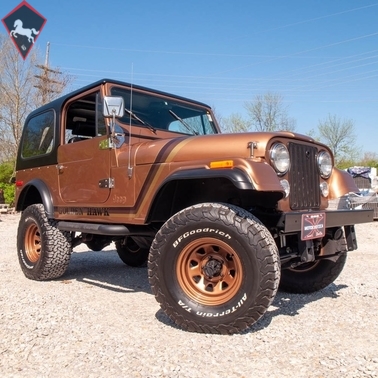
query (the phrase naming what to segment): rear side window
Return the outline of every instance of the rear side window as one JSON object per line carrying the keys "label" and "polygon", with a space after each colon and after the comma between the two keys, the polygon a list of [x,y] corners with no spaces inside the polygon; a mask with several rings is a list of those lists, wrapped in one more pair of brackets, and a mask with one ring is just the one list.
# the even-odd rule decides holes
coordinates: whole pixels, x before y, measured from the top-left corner
{"label": "rear side window", "polygon": [[49,110],[49,111],[39,114],[29,120],[25,126],[24,133],[22,148],[22,157],[27,158],[39,156],[49,154],[52,149],[54,137],[54,119],[55,119],[53,110]]}

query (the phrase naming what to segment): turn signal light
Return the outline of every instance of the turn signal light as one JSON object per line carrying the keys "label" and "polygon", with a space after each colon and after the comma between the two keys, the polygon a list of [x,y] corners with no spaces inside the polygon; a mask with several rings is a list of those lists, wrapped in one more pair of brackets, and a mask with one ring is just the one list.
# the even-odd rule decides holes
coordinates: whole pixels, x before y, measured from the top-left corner
{"label": "turn signal light", "polygon": [[233,161],[231,160],[223,160],[221,161],[216,161],[210,162],[210,167],[211,169],[222,168],[233,168]]}

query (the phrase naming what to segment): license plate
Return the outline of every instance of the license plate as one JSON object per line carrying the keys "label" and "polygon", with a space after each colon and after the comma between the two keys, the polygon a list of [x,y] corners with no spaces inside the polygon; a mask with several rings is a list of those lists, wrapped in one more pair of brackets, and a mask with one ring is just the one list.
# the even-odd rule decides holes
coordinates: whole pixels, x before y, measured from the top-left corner
{"label": "license plate", "polygon": [[325,213],[311,213],[302,215],[301,230],[301,239],[305,241],[306,240],[321,238],[325,236],[326,224],[326,217]]}

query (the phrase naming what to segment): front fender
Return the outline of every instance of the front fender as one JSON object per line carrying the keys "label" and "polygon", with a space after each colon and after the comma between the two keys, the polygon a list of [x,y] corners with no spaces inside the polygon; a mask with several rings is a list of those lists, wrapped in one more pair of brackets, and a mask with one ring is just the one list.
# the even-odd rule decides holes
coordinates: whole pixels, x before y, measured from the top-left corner
{"label": "front fender", "polygon": [[164,186],[167,182],[179,179],[192,179],[221,178],[225,178],[231,181],[238,189],[247,190],[252,190],[272,192],[281,192],[284,196],[284,191],[275,172],[271,166],[263,162],[256,162],[243,160],[235,163],[233,168],[215,169],[211,169],[203,167],[191,169],[174,171],[160,186]]}
{"label": "front fender", "polygon": [[331,176],[329,180],[329,199],[333,199],[338,198],[349,193],[354,192],[354,193],[359,192],[359,190],[356,185],[351,175],[344,171],[334,168]]}
{"label": "front fender", "polygon": [[280,181],[275,171],[270,165],[265,162],[258,162],[252,161],[245,165],[244,168],[246,172],[251,178],[255,189],[259,191],[281,192],[284,197],[284,191],[280,183]]}

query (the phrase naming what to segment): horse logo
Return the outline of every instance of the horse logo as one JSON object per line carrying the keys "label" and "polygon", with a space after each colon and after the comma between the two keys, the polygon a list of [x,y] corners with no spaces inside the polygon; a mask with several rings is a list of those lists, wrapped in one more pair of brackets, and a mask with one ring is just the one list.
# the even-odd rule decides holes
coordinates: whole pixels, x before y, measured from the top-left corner
{"label": "horse logo", "polygon": [[[21,0],[23,1],[11,11],[3,18],[1,20],[7,30],[7,34],[12,42],[18,50],[22,58],[25,59],[34,45],[36,43],[47,20],[25,0]],[[33,28],[25,28],[25,27],[33,26]]]}
{"label": "horse logo", "polygon": [[17,38],[16,34],[22,35],[27,37],[29,44],[31,41],[34,45],[34,37],[32,36],[32,32],[34,35],[38,35],[39,33],[39,31],[38,31],[34,28],[29,29],[23,28],[23,23],[21,20],[17,19],[14,23],[14,25],[15,29],[10,32],[10,36],[16,38]]}

